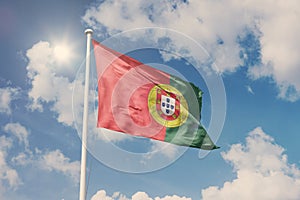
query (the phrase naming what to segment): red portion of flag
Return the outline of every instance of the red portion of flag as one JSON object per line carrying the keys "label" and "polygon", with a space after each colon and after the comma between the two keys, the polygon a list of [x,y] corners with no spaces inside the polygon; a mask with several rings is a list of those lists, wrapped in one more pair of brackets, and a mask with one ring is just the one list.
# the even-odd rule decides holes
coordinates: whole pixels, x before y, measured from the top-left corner
{"label": "red portion of flag", "polygon": [[148,95],[150,90],[157,84],[169,84],[170,76],[168,74],[143,64],[130,57],[123,55],[108,48],[93,40],[94,50],[96,60],[98,79],[98,94],[99,98],[98,111],[98,122],[97,126],[134,135],[146,137],[164,141],[166,128],[154,120],[149,113],[148,104]]}

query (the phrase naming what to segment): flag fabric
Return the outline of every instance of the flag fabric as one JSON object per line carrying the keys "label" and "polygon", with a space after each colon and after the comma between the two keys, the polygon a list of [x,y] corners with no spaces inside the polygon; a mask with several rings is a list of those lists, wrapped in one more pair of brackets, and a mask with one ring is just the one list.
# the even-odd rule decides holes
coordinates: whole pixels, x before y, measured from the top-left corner
{"label": "flag fabric", "polygon": [[136,136],[140,136],[153,139],[167,142],[182,146],[186,146],[210,150],[218,148],[212,141],[203,127],[200,123],[200,116],[202,101],[202,91],[193,84],[176,77],[157,69],[144,64],[138,61],[133,58],[115,51],[92,39],[97,70],[98,82],[98,116],[97,127],[104,128]]}

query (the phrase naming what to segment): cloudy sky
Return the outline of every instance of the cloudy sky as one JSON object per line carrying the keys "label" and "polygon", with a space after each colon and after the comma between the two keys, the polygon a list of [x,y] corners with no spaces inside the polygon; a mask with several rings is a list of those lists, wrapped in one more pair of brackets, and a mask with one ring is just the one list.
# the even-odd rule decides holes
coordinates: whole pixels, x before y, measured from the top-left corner
{"label": "cloudy sky", "polygon": [[210,152],[175,146],[142,138],[130,137],[123,134],[96,129],[97,99],[95,66],[93,57],[91,67],[87,176],[87,199],[147,200],[232,199],[300,199],[300,157],[298,153],[300,108],[300,35],[300,3],[296,0],[264,0],[242,0],[174,0],[150,0],[56,1],[11,1],[5,0],[0,2],[0,68],[0,197],[5,200],[28,199],[77,199],[79,194],[79,187],[83,93],[86,42],[85,29],[91,27],[94,31],[93,38],[114,49],[159,69],[172,73],[192,82],[204,91],[202,114],[202,123],[220,149]]}

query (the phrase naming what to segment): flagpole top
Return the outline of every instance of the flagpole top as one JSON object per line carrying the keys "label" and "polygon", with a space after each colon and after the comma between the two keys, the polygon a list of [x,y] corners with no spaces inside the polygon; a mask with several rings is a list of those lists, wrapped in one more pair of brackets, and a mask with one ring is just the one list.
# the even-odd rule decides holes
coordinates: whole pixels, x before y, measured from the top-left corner
{"label": "flagpole top", "polygon": [[93,30],[91,29],[86,29],[85,32],[86,35],[91,34],[93,34]]}

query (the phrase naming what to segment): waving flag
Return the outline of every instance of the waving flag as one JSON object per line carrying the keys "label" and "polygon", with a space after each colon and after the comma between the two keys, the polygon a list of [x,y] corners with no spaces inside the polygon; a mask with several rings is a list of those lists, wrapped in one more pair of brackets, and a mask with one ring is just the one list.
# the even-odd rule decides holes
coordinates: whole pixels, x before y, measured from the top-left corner
{"label": "waving flag", "polygon": [[96,126],[136,136],[140,136],[171,143],[178,145],[199,148],[209,150],[217,148],[208,135],[206,131],[200,123],[200,116],[202,100],[202,92],[198,87],[179,78],[144,64],[130,57],[108,48],[96,41],[92,39],[96,61],[98,80],[98,96],[99,100],[98,111],[98,122]]}

